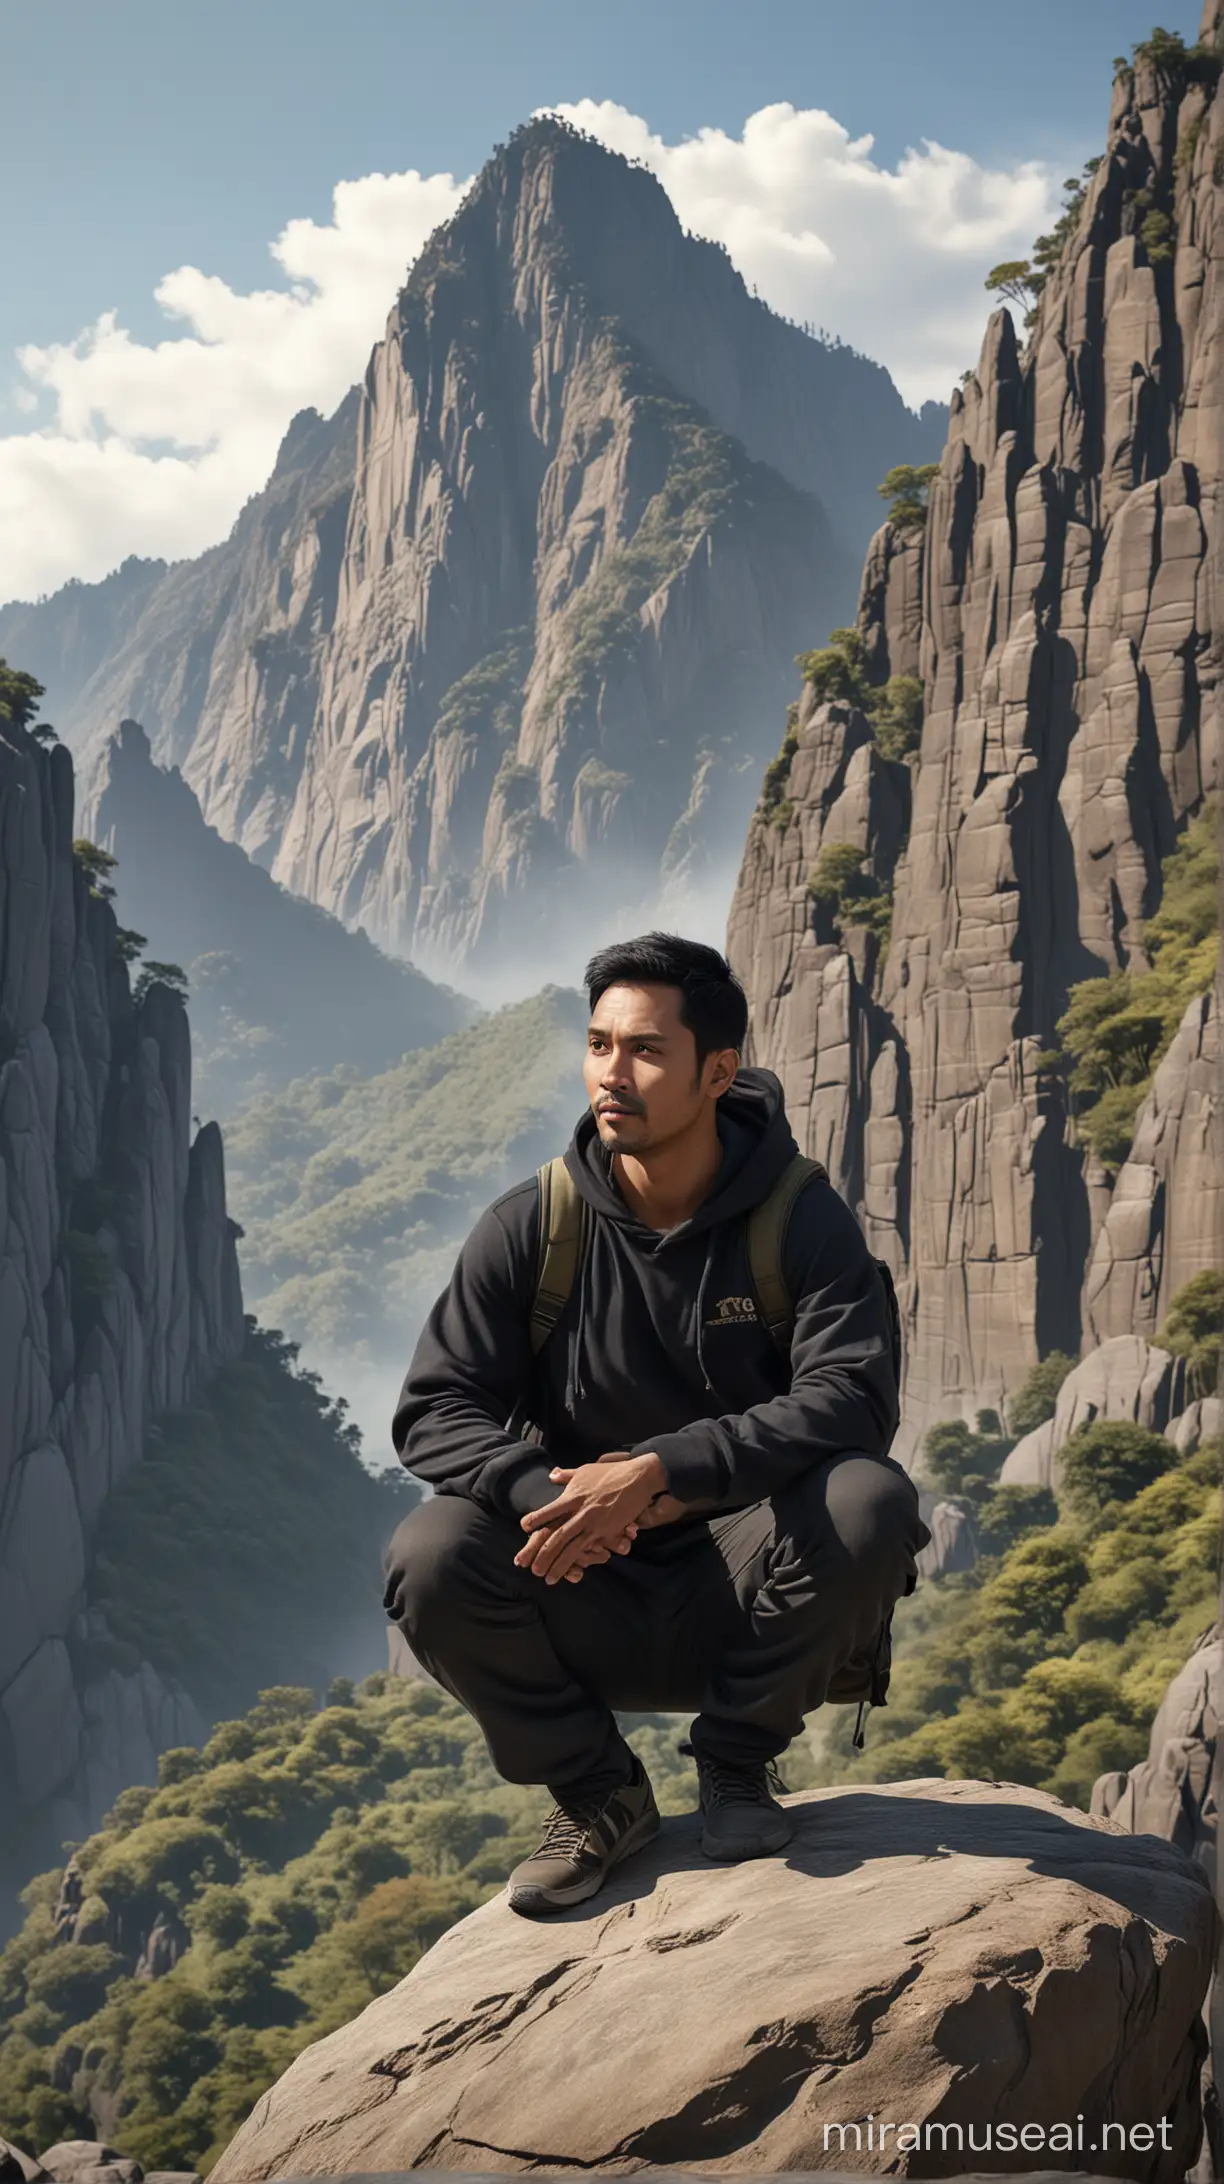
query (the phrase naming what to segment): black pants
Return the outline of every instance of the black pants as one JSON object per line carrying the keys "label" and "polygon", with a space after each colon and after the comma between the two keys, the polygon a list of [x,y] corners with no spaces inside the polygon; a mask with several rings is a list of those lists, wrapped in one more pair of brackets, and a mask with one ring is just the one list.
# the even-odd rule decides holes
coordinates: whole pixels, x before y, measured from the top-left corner
{"label": "black pants", "polygon": [[783,1752],[849,1656],[866,1648],[898,1598],[914,1587],[916,1554],[928,1537],[911,1479],[895,1461],[847,1452],[818,1465],[768,1501],[639,1533],[630,1552],[586,1569],[580,1582],[550,1584],[512,1562],[527,1536],[516,1519],[490,1513],[467,1497],[440,1494],[419,1503],[398,1528],[386,1552],[384,1606],[425,1668],[477,1718],[498,1773],[508,1781],[560,1788],[624,1763],[625,1745],[611,1711],[698,1710],[691,1738],[698,1751],[739,1763],[759,1763]]}

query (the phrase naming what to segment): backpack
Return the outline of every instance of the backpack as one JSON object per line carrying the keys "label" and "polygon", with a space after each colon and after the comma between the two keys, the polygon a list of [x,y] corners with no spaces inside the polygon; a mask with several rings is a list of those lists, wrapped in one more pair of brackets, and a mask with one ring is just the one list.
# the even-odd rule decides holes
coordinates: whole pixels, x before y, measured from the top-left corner
{"label": "backpack", "polygon": [[[573,1288],[585,1239],[586,1207],[561,1155],[539,1167],[538,1180],[540,1199],[539,1246],[529,1329],[532,1352],[538,1356],[559,1320]],[[810,1180],[829,1177],[822,1163],[796,1154],[767,1197],[748,1215],[747,1238],[750,1275],[762,1319],[777,1348],[788,1358],[795,1315],[784,1277],[783,1253],[787,1224],[795,1201]],[[859,1704],[853,1742],[856,1749],[862,1749],[865,1706],[884,1706],[890,1676],[892,1612],[864,1654],[854,1656],[834,1675],[826,1697],[833,1702]],[[900,1312],[892,1275],[885,1261],[874,1260],[886,1293],[894,1371],[899,1383],[902,1359]]]}

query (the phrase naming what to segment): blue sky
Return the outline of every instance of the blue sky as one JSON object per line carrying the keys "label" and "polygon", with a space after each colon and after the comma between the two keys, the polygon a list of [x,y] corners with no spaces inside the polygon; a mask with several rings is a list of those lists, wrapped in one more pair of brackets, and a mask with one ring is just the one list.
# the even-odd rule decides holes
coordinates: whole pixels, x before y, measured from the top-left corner
{"label": "blue sky", "polygon": [[[7,0],[0,49],[10,115],[0,146],[10,207],[0,305],[0,598],[36,595],[73,575],[100,577],[128,552],[180,555],[223,537],[244,499],[263,482],[288,418],[304,404],[330,409],[361,370],[412,255],[498,140],[540,106],[562,106],[613,148],[647,159],[688,227],[724,241],[746,279],[788,316],[826,326],[886,363],[909,401],[944,398],[980,343],[988,266],[1025,251],[1057,212],[1061,181],[1103,146],[1113,57],[1153,28],[1147,0],[776,0],[293,0]],[[1159,0],[1164,24],[1194,38],[1199,0]]]}
{"label": "blue sky", "polygon": [[749,112],[778,100],[827,108],[856,136],[870,130],[886,163],[924,135],[991,162],[1030,157],[1080,161],[1100,145],[1113,58],[1160,20],[1192,37],[1198,24],[1196,0],[927,0],[459,0],[71,0],[9,0],[2,43],[11,114],[0,145],[6,200],[23,211],[8,227],[0,299],[0,347],[65,338],[112,305],[140,336],[154,330],[153,284],[166,269],[188,259],[243,287],[266,277],[266,241],[292,216],[324,217],[337,179],[409,167],[469,174],[498,139],[539,105],[590,98],[624,103],[670,141],[710,124],[738,131]]}

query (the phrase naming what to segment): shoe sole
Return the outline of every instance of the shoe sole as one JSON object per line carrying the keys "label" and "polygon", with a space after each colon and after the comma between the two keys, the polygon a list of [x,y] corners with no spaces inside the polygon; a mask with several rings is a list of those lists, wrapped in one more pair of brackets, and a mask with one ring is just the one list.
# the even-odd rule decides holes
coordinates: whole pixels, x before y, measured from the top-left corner
{"label": "shoe sole", "polygon": [[566,1889],[551,1889],[529,1885],[509,1892],[509,1907],[522,1915],[530,1916],[556,1909],[562,1909],[587,1899],[599,1890],[611,1869],[625,1858],[644,1846],[658,1834],[662,1818],[656,1809],[645,1814],[630,1828],[602,1867]]}
{"label": "shoe sole", "polygon": [[759,1837],[750,1844],[734,1845],[703,1832],[700,1846],[704,1855],[719,1862],[736,1862],[753,1857],[770,1855],[784,1847],[793,1839],[794,1826],[788,1823],[778,1825],[770,1835]]}

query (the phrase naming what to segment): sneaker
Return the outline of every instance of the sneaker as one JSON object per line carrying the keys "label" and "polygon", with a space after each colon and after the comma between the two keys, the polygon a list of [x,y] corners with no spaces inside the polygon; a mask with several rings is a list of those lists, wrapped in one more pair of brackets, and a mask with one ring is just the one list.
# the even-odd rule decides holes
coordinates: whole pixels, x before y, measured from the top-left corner
{"label": "sneaker", "polygon": [[719,1860],[736,1860],[774,1853],[791,1840],[794,1830],[791,1819],[772,1793],[787,1794],[787,1788],[772,1760],[754,1765],[737,1765],[697,1752],[692,1743],[681,1743],[677,1751],[696,1760],[703,1827],[701,1849],[708,1857]]}
{"label": "sneaker", "polygon": [[536,1850],[513,1870],[508,1881],[509,1906],[523,1915],[533,1916],[583,1901],[598,1891],[612,1867],[650,1841],[659,1832],[660,1816],[649,1777],[636,1753],[629,1781],[577,1784],[565,1792],[547,1816],[543,1836]]}

